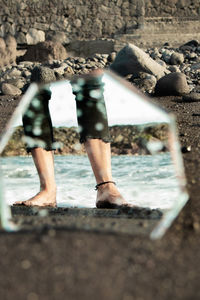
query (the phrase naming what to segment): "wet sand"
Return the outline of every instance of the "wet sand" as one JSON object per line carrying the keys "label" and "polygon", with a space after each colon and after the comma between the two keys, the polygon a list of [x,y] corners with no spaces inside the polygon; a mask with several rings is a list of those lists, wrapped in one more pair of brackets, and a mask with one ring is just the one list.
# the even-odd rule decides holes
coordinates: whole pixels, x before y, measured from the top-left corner
{"label": "wet sand", "polygon": [[[36,225],[32,230],[26,230],[16,233],[0,232],[0,268],[1,272],[0,281],[0,299],[26,299],[30,300],[77,299],[121,299],[125,300],[134,299],[200,299],[200,293],[199,289],[200,253],[199,249],[200,243],[200,210],[199,193],[200,189],[199,172],[200,157],[199,153],[200,141],[200,112],[199,103],[181,103],[181,97],[163,97],[155,100],[169,111],[175,112],[177,118],[181,143],[185,150],[190,145],[191,151],[183,153],[189,192],[190,200],[173,225],[162,240],[152,241],[147,237],[145,223],[152,224],[154,220],[142,220],[116,216],[101,219],[82,214],[81,219],[79,214],[69,216],[74,224],[71,228],[65,223],[67,219],[55,213],[43,218],[44,226],[36,226],[37,220],[42,217],[28,214],[22,211],[23,216],[19,216],[15,211],[15,218],[22,219],[23,225],[29,226]],[[1,129],[12,110],[17,103],[17,100],[8,101],[5,99],[0,106],[1,118],[0,125]],[[139,227],[139,231],[130,232],[130,226]],[[109,230],[113,225],[114,231]],[[87,230],[92,226],[93,230]],[[56,228],[58,223],[60,229]]]}

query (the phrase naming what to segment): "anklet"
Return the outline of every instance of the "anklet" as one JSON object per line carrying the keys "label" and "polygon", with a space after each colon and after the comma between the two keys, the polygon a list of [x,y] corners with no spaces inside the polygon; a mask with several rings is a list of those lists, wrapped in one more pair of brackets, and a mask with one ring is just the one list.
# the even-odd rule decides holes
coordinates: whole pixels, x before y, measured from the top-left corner
{"label": "anklet", "polygon": [[102,182],[98,184],[95,186],[95,190],[98,190],[98,187],[105,184],[110,183],[112,183],[116,185],[117,184],[113,181],[105,181],[107,182]]}

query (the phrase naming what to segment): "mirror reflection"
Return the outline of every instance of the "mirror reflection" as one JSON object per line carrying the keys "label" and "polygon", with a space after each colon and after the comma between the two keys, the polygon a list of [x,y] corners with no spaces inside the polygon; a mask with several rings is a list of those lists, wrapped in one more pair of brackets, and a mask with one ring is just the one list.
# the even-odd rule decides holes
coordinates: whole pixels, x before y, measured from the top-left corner
{"label": "mirror reflection", "polygon": [[[157,228],[158,234],[165,231],[187,200],[188,196],[185,190],[185,183],[184,172],[176,138],[174,124],[170,116],[160,108],[154,105],[147,99],[124,81],[109,72],[84,78],[75,78],[72,82],[66,81],[53,83],[37,87],[34,96],[30,95],[30,101],[23,117],[23,124],[25,128],[25,135],[21,120],[16,117],[12,126],[15,130],[1,154],[1,167],[3,175],[5,189],[4,194],[4,199],[10,206],[17,201],[21,204],[38,193],[41,182],[29,151],[37,147],[54,149],[55,180],[57,187],[57,195],[56,199],[58,207],[94,208],[96,200],[100,208],[104,207],[105,196],[98,198],[98,192],[94,188],[96,184],[108,181],[114,181],[119,193],[113,203],[120,204],[111,206],[105,204],[105,208],[118,208],[123,204],[127,204],[140,213],[136,217],[144,217],[144,207],[146,216],[150,215],[161,223]],[[96,167],[92,160],[96,154],[92,149],[105,151],[95,145],[86,145],[88,139],[93,139],[98,143],[102,141],[108,146],[111,142],[111,150],[112,178],[107,169],[104,174],[103,164],[105,159],[102,153],[98,154],[100,167]],[[45,99],[49,100],[49,105],[52,127],[43,119],[47,109]],[[96,101],[92,103],[88,102],[87,108],[83,107],[82,97],[90,97]],[[115,186],[112,182],[104,185]],[[85,92],[85,81],[87,85],[87,91]],[[106,167],[110,161],[105,161]],[[77,111],[78,123],[76,116]]]}

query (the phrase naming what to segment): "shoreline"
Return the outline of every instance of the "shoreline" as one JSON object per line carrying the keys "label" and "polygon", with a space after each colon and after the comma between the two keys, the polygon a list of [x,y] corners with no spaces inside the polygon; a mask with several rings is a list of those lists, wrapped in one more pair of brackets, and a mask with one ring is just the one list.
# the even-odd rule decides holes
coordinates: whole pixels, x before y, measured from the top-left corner
{"label": "shoreline", "polygon": [[[168,151],[167,149],[168,125],[160,123],[162,124],[148,125],[142,130],[136,125],[116,125],[109,127],[111,139],[111,155],[146,155],[151,154],[146,146],[148,142],[153,141],[161,141],[164,148],[160,152],[160,153]],[[63,127],[54,128],[54,136],[55,142],[61,144],[61,148],[54,151],[55,155],[66,155],[70,154],[77,155],[82,155],[86,153],[83,145],[79,141],[79,135],[76,127]],[[27,156],[25,144],[23,140],[24,136],[22,126],[18,126],[13,134],[4,150],[1,155],[2,157],[15,156]],[[167,145],[164,147],[165,143]]]}

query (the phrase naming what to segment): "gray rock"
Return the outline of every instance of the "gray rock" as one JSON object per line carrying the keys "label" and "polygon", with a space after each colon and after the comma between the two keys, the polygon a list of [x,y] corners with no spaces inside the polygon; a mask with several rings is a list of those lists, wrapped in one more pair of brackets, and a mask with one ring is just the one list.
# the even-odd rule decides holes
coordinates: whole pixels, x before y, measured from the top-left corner
{"label": "gray rock", "polygon": [[133,76],[130,78],[129,79],[130,82],[137,86],[137,88],[141,90],[144,93],[152,93],[152,92],[154,89],[157,81],[155,77],[155,76],[145,73],[141,73],[140,72],[139,77],[136,78]]}
{"label": "gray rock", "polygon": [[195,52],[190,52],[192,53],[187,53],[186,56],[187,59],[190,60],[196,60],[198,56],[197,55]]}
{"label": "gray rock", "polygon": [[186,95],[183,96],[182,100],[185,102],[200,102],[200,93],[192,92],[190,94]]}
{"label": "gray rock", "polygon": [[200,62],[198,63],[192,64],[191,67],[192,72],[193,71],[200,70]]}
{"label": "gray rock", "polygon": [[170,63],[170,59],[172,54],[172,51],[168,49],[162,49],[162,57],[161,57],[164,61],[165,63],[169,64]]}
{"label": "gray rock", "polygon": [[175,65],[179,65],[183,63],[184,61],[184,55],[182,53],[174,52],[171,54],[170,60],[170,64]]}
{"label": "gray rock", "polygon": [[171,73],[166,75],[157,81],[157,83],[155,87],[155,94],[159,96],[176,95],[181,95],[188,94],[189,92],[189,86],[188,86],[185,74],[178,72],[174,72],[176,73]]}
{"label": "gray rock", "polygon": [[180,71],[179,67],[175,65],[172,65],[168,67],[169,71],[174,73],[175,72],[180,72]]}
{"label": "gray rock", "polygon": [[51,68],[41,66],[37,66],[32,70],[31,77],[31,82],[45,83],[49,83],[55,81],[56,81],[56,77],[54,71],[55,70],[49,69]]}
{"label": "gray rock", "polygon": [[112,70],[122,76],[125,76],[129,74],[138,74],[139,72],[143,72],[148,73],[153,75],[158,79],[162,77],[169,72],[166,68],[163,67],[155,61],[147,54],[142,50],[136,46],[132,44],[128,44],[123,48],[119,51],[114,61],[111,65],[111,70]]}
{"label": "gray rock", "polygon": [[155,59],[160,59],[161,57],[161,55],[158,49],[156,48],[154,49],[150,52],[150,54],[151,58],[157,60]]}
{"label": "gray rock", "polygon": [[7,83],[2,83],[1,89],[3,94],[5,95],[9,95],[18,96],[22,94],[20,93],[22,93],[20,89],[11,84]]}
{"label": "gray rock", "polygon": [[156,59],[156,62],[160,65],[165,68],[167,68],[167,67],[166,63],[162,60],[160,59]]}
{"label": "gray rock", "polygon": [[26,78],[30,77],[31,76],[31,72],[27,70],[25,70],[22,72],[22,76]]}

